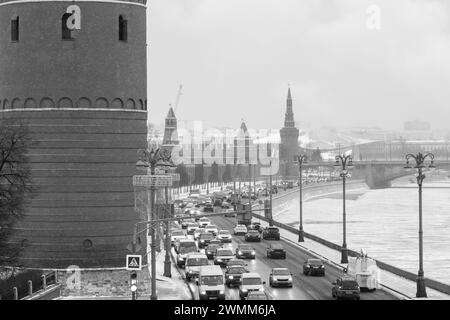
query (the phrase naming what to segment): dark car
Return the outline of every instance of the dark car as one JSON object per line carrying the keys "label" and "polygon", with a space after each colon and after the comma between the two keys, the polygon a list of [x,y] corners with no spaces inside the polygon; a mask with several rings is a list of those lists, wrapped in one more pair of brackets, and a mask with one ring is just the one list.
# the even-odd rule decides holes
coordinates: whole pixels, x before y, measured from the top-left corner
{"label": "dark car", "polygon": [[360,300],[360,288],[356,280],[352,277],[346,275],[344,276],[338,277],[336,281],[332,283],[333,287],[332,288],[332,297],[336,299],[351,299]]}
{"label": "dark car", "polygon": [[203,211],[206,212],[214,212],[214,207],[212,203],[208,203],[206,204],[205,205]]}
{"label": "dark car", "polygon": [[229,202],[223,201],[221,204],[221,208],[224,209],[229,209],[231,208],[231,204]]}
{"label": "dark car", "polygon": [[258,230],[256,231],[262,232],[263,230],[263,228],[262,228],[260,223],[258,222],[253,222],[249,227],[249,229],[254,230]]}
{"label": "dark car", "polygon": [[207,232],[205,233],[201,233],[199,237],[198,244],[199,248],[204,248],[214,239],[214,235],[211,233]]}
{"label": "dark car", "polygon": [[255,230],[250,230],[246,233],[245,237],[245,241],[250,242],[254,241],[256,242],[260,242],[261,240],[261,236],[259,231]]}
{"label": "dark car", "polygon": [[216,251],[216,253],[214,259],[214,265],[219,265],[223,267],[227,266],[228,261],[234,258],[234,255],[232,250],[228,248],[218,248]]}
{"label": "dark car", "polygon": [[255,259],[255,251],[253,247],[251,245],[247,244],[239,244],[237,248],[236,249],[236,258],[240,258],[244,259],[246,258],[251,259]]}
{"label": "dark car", "polygon": [[303,267],[303,274],[306,275],[316,275],[325,276],[325,267],[323,263],[320,259],[308,259],[304,262]]}
{"label": "dark car", "polygon": [[234,266],[228,266],[226,267],[225,276],[225,284],[229,287],[233,286],[237,286],[241,284],[241,280],[242,274],[248,272],[248,271],[245,267],[237,265],[232,265]]}
{"label": "dark car", "polygon": [[214,202],[213,206],[216,206],[221,207],[222,205],[222,200],[220,199],[215,199]]}
{"label": "dark car", "polygon": [[213,259],[216,252],[217,248],[221,248],[221,245],[219,244],[210,244],[206,247],[205,252],[205,253],[208,259]]}
{"label": "dark car", "polygon": [[280,240],[280,232],[278,228],[276,227],[270,227],[270,226],[265,228],[262,234],[263,235],[263,239],[269,240],[271,239],[276,240]]}
{"label": "dark car", "polygon": [[277,244],[270,244],[268,248],[267,249],[267,257],[270,258],[277,258],[286,259],[286,252],[282,245],[275,243]]}

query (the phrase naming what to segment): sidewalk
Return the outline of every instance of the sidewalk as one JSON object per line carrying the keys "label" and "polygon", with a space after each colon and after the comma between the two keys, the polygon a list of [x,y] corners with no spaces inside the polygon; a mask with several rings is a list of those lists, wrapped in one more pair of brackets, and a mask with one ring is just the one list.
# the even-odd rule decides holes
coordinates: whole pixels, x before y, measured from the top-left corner
{"label": "sidewalk", "polygon": [[[280,228],[281,237],[290,242],[298,246],[314,255],[335,265],[343,268],[346,264],[340,264],[341,255],[340,251],[335,250],[312,240],[305,238],[305,242],[298,243],[298,235]],[[387,290],[402,299],[406,297],[394,292],[397,291],[402,293],[410,298],[415,298],[416,292],[416,283],[386,271],[380,269],[381,279],[380,284],[395,291]],[[450,296],[446,294],[427,287],[427,292],[428,298],[424,299],[437,300],[450,300]],[[268,226],[268,223],[255,217],[252,218],[260,222],[262,226]]]}
{"label": "sidewalk", "polygon": [[[163,239],[161,239],[161,251],[156,253],[156,293],[159,300],[191,300],[192,298],[191,294],[184,280],[178,270],[171,256],[171,278],[164,276],[164,269],[165,253]],[[149,262],[147,266],[150,277],[151,275],[151,237],[147,237],[147,261]],[[143,295],[142,299],[147,299],[147,297]],[[149,286],[151,290],[151,285],[149,285]]]}

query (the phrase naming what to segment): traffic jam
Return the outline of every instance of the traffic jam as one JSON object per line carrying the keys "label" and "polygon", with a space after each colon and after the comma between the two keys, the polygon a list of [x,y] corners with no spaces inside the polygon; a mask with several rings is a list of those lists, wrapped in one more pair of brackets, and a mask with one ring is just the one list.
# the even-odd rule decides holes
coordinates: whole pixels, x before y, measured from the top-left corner
{"label": "traffic jam", "polygon": [[[250,198],[255,201],[268,190],[263,187],[253,193],[259,196],[251,196],[251,190],[243,190],[240,195],[233,192],[229,186],[225,191],[215,192],[209,195],[202,195],[199,190],[191,190],[189,196],[175,201],[175,217],[180,219],[171,223],[170,230],[172,253],[178,267],[196,300],[240,300],[335,299],[350,299],[359,300],[364,285],[361,280],[363,275],[348,270],[352,265],[355,272],[355,262],[342,272],[333,267],[332,274],[327,274],[328,268],[327,262],[315,256],[302,256],[299,249],[281,238],[279,228],[270,225],[266,226],[252,218],[251,213],[240,214],[235,211],[236,206]],[[218,216],[204,217],[208,213],[224,213]],[[369,291],[376,291],[371,287]]]}

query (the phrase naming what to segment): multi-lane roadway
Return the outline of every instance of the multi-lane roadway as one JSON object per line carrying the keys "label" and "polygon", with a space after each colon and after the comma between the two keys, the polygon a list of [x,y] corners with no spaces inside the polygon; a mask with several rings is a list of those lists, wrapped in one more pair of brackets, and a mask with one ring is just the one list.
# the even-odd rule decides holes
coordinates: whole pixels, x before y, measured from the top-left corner
{"label": "multi-lane roadway", "polygon": [[[251,272],[256,272],[260,274],[265,284],[266,291],[273,299],[280,300],[317,300],[332,299],[331,294],[332,283],[340,275],[342,275],[342,270],[332,265],[325,264],[326,272],[324,277],[312,276],[304,276],[302,267],[304,262],[309,258],[316,258],[291,242],[282,240],[261,240],[261,242],[250,242],[256,252],[256,259],[247,259],[247,269]],[[273,267],[284,267],[289,269],[292,274],[293,284],[293,288],[274,288],[269,286],[269,276],[270,272]],[[283,245],[287,258],[284,260],[266,258],[266,250],[270,242],[277,242]],[[384,290],[379,289],[374,292],[361,292],[361,300],[388,300],[397,299],[396,297]],[[229,217],[211,217],[211,221],[222,229],[226,229],[232,232],[236,224],[235,218]],[[226,295],[226,300],[239,300],[239,292],[237,288],[227,288]],[[223,245],[232,247],[234,251],[238,244],[245,242],[244,236],[233,236],[232,243]],[[196,299],[198,299],[197,285],[193,281],[188,284],[193,291]]]}

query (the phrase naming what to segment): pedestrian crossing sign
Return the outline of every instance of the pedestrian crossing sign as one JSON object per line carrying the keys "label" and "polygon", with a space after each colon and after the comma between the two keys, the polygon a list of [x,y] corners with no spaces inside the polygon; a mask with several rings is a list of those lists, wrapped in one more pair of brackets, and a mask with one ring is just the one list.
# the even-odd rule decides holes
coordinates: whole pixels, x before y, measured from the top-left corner
{"label": "pedestrian crossing sign", "polygon": [[126,269],[129,270],[141,270],[142,266],[142,256],[140,255],[127,255],[126,258]]}

